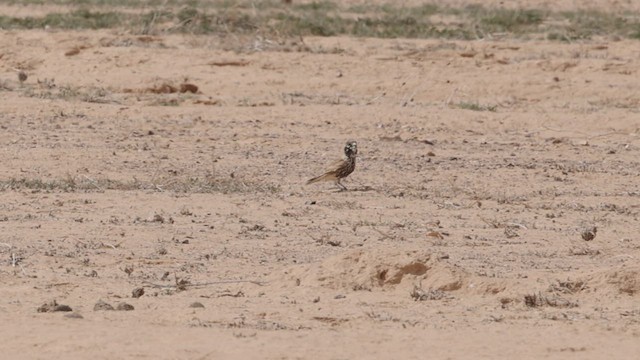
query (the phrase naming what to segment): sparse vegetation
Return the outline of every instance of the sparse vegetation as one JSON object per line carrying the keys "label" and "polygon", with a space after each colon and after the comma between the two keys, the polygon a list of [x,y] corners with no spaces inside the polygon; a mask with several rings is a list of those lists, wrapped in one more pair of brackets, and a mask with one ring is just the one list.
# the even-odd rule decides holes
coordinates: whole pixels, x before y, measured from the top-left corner
{"label": "sparse vegetation", "polygon": [[435,300],[452,299],[453,297],[449,295],[445,292],[441,290],[437,289],[433,289],[425,290],[420,287],[421,286],[414,286],[413,290],[410,293],[411,298],[416,301]]}
{"label": "sparse vegetation", "polygon": [[77,100],[85,102],[98,103],[106,103],[117,102],[109,98],[110,91],[101,87],[80,87],[68,85],[57,86],[51,82],[47,86],[42,82],[39,87],[24,87],[24,95],[31,97],[45,99]]}
{"label": "sparse vegetation", "polygon": [[454,104],[451,104],[452,107],[466,110],[479,111],[487,111],[494,112],[498,109],[496,105],[484,105],[474,102],[463,102],[465,101]]}
{"label": "sparse vegetation", "polygon": [[555,295],[547,296],[539,292],[537,293],[529,294],[524,296],[524,302],[527,307],[545,307],[545,306],[561,308],[571,308],[578,307],[577,303],[568,300]]}
{"label": "sparse vegetation", "polygon": [[157,182],[143,182],[136,179],[125,181],[109,179],[93,179],[86,177],[81,178],[68,176],[64,178],[42,179],[15,178],[0,180],[0,191],[27,189],[34,191],[55,192],[83,192],[113,190],[127,191],[138,190],[145,190],[168,191],[180,193],[244,193],[263,192],[274,193],[280,191],[279,186],[247,181],[235,178],[218,178],[208,177],[203,179],[199,178],[177,179],[161,183]]}
{"label": "sparse vegetation", "polygon": [[26,29],[43,28],[47,27],[63,29],[94,29],[113,28],[123,25],[125,16],[122,12],[94,12],[84,9],[73,11],[66,13],[50,13],[42,17],[13,17],[4,15],[0,16],[0,28],[5,29]]}
{"label": "sparse vegetation", "polygon": [[[474,39],[490,37],[497,34],[523,38],[535,37],[561,41],[589,38],[597,35],[640,38],[640,14],[629,13],[621,14],[596,10],[582,10],[555,12],[548,10],[531,8],[521,9],[510,9],[477,5],[460,7],[453,7],[430,4],[413,6],[362,4],[347,6],[335,1],[317,1],[299,4],[285,4],[280,1],[224,1],[220,2],[204,1],[151,0],[136,2],[120,0],[85,0],[79,1],[57,0],[46,4],[54,3],[75,7],[74,11],[63,13],[52,13],[39,17],[26,17],[0,16],[0,28],[7,29],[59,28],[64,29],[96,29],[126,27],[143,34],[158,32],[184,32],[198,34],[226,33],[289,36],[326,36],[347,35],[365,37],[398,38],[431,38]],[[28,0],[32,4],[45,4],[43,0]],[[121,11],[117,7],[127,7],[135,10]],[[441,21],[442,16],[455,20]]]}

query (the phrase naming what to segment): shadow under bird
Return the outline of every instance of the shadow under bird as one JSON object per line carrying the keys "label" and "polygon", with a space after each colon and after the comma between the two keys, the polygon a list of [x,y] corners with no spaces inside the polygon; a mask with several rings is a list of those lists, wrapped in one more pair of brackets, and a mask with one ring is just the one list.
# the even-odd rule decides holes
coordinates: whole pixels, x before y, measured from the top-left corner
{"label": "shadow under bird", "polygon": [[356,141],[348,141],[345,146],[344,149],[345,158],[335,162],[329,167],[325,173],[317,177],[315,177],[307,181],[308,184],[325,181],[334,181],[337,186],[343,191],[348,189],[341,183],[341,180],[347,177],[355,170],[356,162],[356,158],[358,151]]}

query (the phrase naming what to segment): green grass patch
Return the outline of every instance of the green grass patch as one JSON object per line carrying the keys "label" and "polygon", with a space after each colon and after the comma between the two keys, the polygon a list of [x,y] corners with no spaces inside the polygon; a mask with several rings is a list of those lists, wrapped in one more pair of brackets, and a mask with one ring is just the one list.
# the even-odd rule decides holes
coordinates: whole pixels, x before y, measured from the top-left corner
{"label": "green grass patch", "polygon": [[479,19],[484,29],[493,32],[506,32],[523,33],[536,31],[538,27],[548,15],[541,10],[529,9],[513,10],[515,9],[495,9],[489,10],[481,7],[475,15]]}
{"label": "green grass patch", "polygon": [[[594,36],[615,36],[623,38],[640,38],[640,14],[628,12],[623,13],[594,10],[582,10],[555,12],[550,10],[530,8],[512,9],[474,5],[459,7],[430,4],[414,6],[401,6],[390,3],[382,5],[370,4],[345,5],[335,0],[326,0],[302,3],[285,4],[278,0],[259,1],[237,0],[214,1],[210,0],[146,0],[135,2],[120,0],[41,0],[7,1],[8,4],[56,4],[69,6],[70,12],[53,13],[38,17],[16,17],[0,15],[0,29],[31,29],[36,28],[85,29],[128,28],[140,33],[253,34],[280,36],[349,36],[391,38],[427,38],[474,39],[487,37],[497,33],[516,38],[534,38],[564,41],[590,38]],[[123,7],[140,9],[140,11],[123,11]]]}
{"label": "green grass patch", "polygon": [[85,9],[81,9],[66,13],[51,13],[41,17],[12,17],[4,15],[0,15],[0,28],[5,29],[29,29],[51,27],[49,28],[70,29],[94,29],[115,28],[123,25],[123,19],[128,16],[121,13],[112,11],[106,12],[93,12]]}

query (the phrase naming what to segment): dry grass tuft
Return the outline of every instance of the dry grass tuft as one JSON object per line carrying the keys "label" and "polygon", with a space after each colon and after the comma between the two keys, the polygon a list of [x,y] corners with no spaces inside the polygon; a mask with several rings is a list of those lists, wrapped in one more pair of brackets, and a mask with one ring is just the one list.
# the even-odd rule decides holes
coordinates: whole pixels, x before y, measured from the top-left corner
{"label": "dry grass tuft", "polygon": [[544,306],[563,308],[571,308],[578,307],[578,304],[565,299],[558,296],[553,295],[549,296],[544,295],[539,292],[534,294],[524,295],[524,302],[527,307],[546,307]]}
{"label": "dry grass tuft", "polygon": [[165,183],[151,182],[144,182],[137,179],[126,181],[107,179],[92,179],[86,176],[80,177],[67,176],[66,178],[50,179],[43,179],[13,178],[0,181],[0,191],[10,191],[24,189],[28,189],[34,192],[84,192],[114,190],[126,191],[143,190],[168,191],[179,193],[221,193],[225,194],[234,193],[276,193],[280,191],[279,186],[235,178],[226,178],[208,177],[204,179],[198,178],[173,179]]}

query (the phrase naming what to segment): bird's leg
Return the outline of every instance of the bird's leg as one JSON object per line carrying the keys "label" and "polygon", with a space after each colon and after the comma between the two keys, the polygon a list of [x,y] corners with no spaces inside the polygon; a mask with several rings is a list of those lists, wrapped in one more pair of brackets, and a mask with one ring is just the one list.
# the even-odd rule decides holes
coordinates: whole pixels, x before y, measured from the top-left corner
{"label": "bird's leg", "polygon": [[346,186],[343,185],[340,181],[340,179],[338,179],[336,180],[336,184],[341,190],[339,191],[345,191],[347,190]]}

